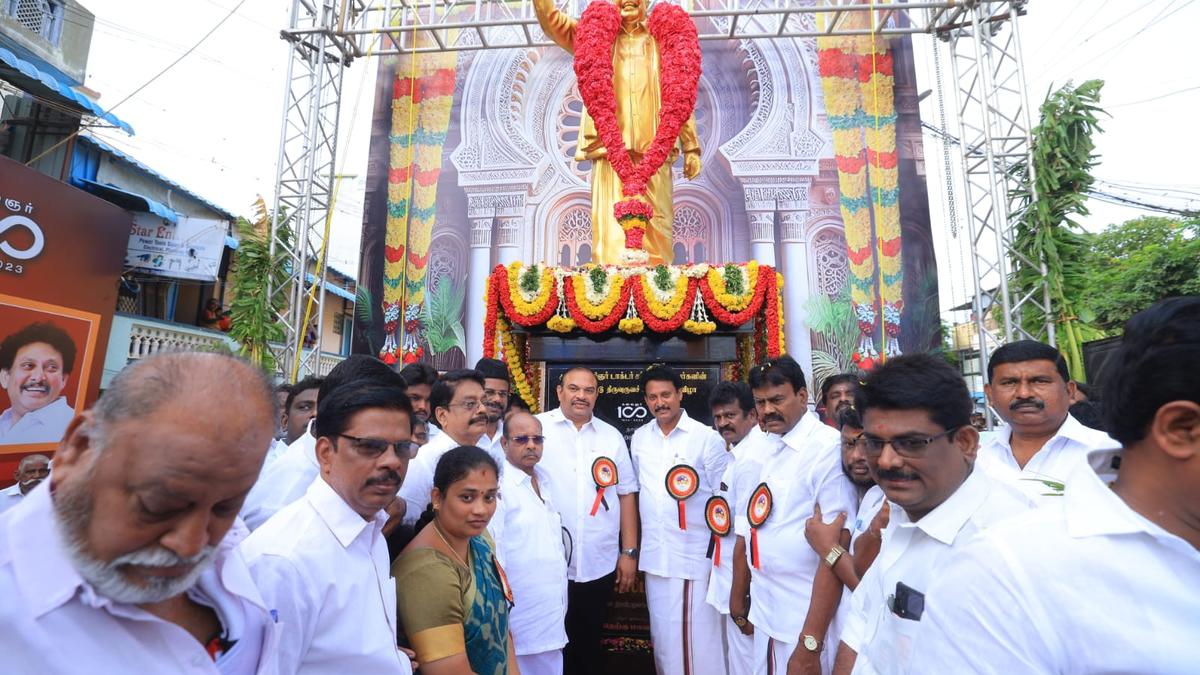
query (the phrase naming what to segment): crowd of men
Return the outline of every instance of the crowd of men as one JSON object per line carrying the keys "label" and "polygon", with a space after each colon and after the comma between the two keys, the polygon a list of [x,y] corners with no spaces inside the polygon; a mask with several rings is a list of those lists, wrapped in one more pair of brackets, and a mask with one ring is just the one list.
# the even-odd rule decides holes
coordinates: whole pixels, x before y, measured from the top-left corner
{"label": "crowd of men", "polygon": [[1192,673],[1200,662],[1200,333],[1200,297],[1167,299],[1133,317],[1108,368],[1099,407],[1106,432],[1085,426],[1068,411],[1082,399],[1056,349],[1033,341],[1010,342],[988,358],[986,396],[1004,425],[980,433],[971,394],[957,369],[930,354],[893,357],[866,374],[829,377],[813,402],[801,365],[786,355],[753,366],[745,382],[719,382],[710,392],[711,427],[687,415],[684,380],[670,366],[649,365],[639,379],[650,420],[627,440],[594,412],[602,383],[587,365],[572,367],[555,384],[559,407],[536,415],[517,405],[504,363],[490,359],[441,374],[421,363],[395,370],[370,356],[350,356],[327,375],[277,390],[245,362],[217,354],[162,354],[127,367],[91,409],[72,419],[53,459],[33,454],[21,462],[14,487],[0,494],[0,663],[12,673],[363,673],[458,672],[436,662],[420,664],[399,638],[393,560],[427,510],[439,458],[461,445],[482,447],[500,466],[500,503],[488,526],[513,596],[509,627],[518,669],[526,675],[606,673],[602,627],[613,592],[644,591],[658,675],[870,673]]}

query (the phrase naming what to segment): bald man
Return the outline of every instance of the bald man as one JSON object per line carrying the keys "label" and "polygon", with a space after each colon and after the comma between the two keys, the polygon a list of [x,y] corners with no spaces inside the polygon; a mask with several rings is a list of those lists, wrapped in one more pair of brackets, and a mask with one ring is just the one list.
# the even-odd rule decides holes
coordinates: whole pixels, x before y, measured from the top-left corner
{"label": "bald man", "polygon": [[275,427],[271,389],[260,371],[244,362],[218,353],[165,354],[141,360],[122,371],[95,407],[72,420],[56,452],[52,479],[33,490],[18,506],[0,515],[0,626],[0,648],[6,672],[50,674],[87,672],[108,673],[244,674],[274,672],[273,652],[279,626],[263,603],[235,546],[246,533],[243,525],[233,529],[239,508],[258,474]]}
{"label": "bald man", "polygon": [[22,458],[14,475],[16,482],[13,486],[0,491],[0,512],[6,511],[20,503],[26,495],[30,492],[49,475],[50,467],[50,460],[47,456],[40,454],[32,454]]}

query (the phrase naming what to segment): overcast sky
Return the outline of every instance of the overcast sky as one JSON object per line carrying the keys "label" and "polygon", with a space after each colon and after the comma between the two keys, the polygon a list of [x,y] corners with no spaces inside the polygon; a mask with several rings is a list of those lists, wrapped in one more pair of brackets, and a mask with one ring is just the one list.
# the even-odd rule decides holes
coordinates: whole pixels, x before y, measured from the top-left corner
{"label": "overcast sky", "polygon": [[[1194,168],[1200,147],[1195,111],[1200,108],[1200,78],[1185,46],[1195,39],[1195,26],[1200,25],[1200,4],[1184,0],[1032,0],[1021,25],[1030,98],[1035,108],[1052,86],[1094,78],[1105,79],[1102,104],[1111,114],[1097,143],[1103,162],[1094,173],[1103,180],[1200,192],[1200,176]],[[236,213],[248,216],[257,194],[270,203],[273,191],[288,50],[278,31],[287,25],[290,0],[248,0],[203,44],[151,85],[117,107],[116,114],[136,128],[134,138],[112,129],[98,134],[192,191]],[[234,0],[163,1],[159,0],[82,0],[97,17],[85,84],[99,92],[104,107],[116,105],[192,46],[238,3]],[[343,182],[336,210],[331,263],[355,274],[374,81],[373,61],[357,61],[345,72],[339,172],[359,176]],[[941,150],[927,135],[926,152],[944,308],[964,301],[969,292],[962,237],[956,240],[945,234]],[[1092,230],[1142,214],[1139,210],[1090,201],[1093,212],[1084,225]],[[934,88],[932,66],[919,57],[917,74],[920,90]],[[935,96],[923,103],[924,121],[937,125]],[[928,37],[913,38],[918,50],[928,52]],[[947,107],[954,108],[948,91]]]}

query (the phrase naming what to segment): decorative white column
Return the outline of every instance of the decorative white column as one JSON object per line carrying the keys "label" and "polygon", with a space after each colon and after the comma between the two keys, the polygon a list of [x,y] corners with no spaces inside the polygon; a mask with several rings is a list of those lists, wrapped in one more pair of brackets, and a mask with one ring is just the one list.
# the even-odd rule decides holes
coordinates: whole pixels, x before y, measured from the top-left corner
{"label": "decorative white column", "polygon": [[761,264],[775,266],[776,262],[774,228],[774,210],[769,211],[751,211],[747,212],[749,225],[751,245],[751,258],[757,261]]}
{"label": "decorative white column", "polygon": [[490,215],[470,218],[470,247],[465,316],[466,341],[465,351],[467,368],[473,366],[483,354],[483,341],[486,310],[484,301],[490,270],[493,217]]}
{"label": "decorative white column", "polygon": [[497,242],[496,240],[498,263],[507,265],[520,259],[520,228],[522,221],[521,216],[497,216]]}
{"label": "decorative white column", "polygon": [[[784,285],[784,307],[786,351],[800,364],[810,385],[813,381],[811,334],[805,308],[810,295],[808,264],[809,260],[805,232],[808,210],[789,210],[780,212]],[[814,394],[810,388],[810,397]]]}

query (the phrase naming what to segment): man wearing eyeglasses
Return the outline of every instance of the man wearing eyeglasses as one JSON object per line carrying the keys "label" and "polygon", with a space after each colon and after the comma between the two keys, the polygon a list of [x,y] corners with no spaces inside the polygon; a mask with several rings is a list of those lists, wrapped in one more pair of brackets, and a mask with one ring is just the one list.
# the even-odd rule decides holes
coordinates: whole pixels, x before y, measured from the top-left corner
{"label": "man wearing eyeglasses", "polygon": [[357,672],[411,674],[411,655],[397,649],[395,591],[383,527],[388,518],[385,507],[393,500],[416,450],[411,440],[413,412],[403,388],[349,382],[320,397],[314,431],[320,473],[301,498],[281,510],[247,538],[241,546],[256,584],[283,626],[277,651],[279,672],[312,675]]}
{"label": "man wearing eyeglasses", "polygon": [[416,449],[413,445],[413,407],[401,388],[349,382],[320,398],[313,426],[320,472],[303,496],[273,516],[241,544],[255,582],[284,627],[277,650],[279,672],[311,675],[342,673],[412,673],[411,657],[396,647],[396,592],[383,527],[388,517],[384,509],[396,495]]}
{"label": "man wearing eyeglasses", "polygon": [[497,554],[507,576],[514,598],[518,598],[509,613],[509,625],[518,666],[522,675],[563,675],[563,648],[567,642],[565,623],[567,608],[567,564],[563,541],[561,520],[549,490],[550,477],[538,465],[543,455],[544,439],[540,422],[528,412],[517,411],[510,414],[503,428],[502,446],[505,450],[507,465],[500,483],[502,497],[489,524],[489,529],[497,546]]}
{"label": "man wearing eyeglasses", "polygon": [[409,468],[408,475],[398,495],[406,504],[403,524],[413,524],[426,509],[431,509],[431,497],[434,473],[438,461],[447,451],[460,446],[480,446],[492,455],[503,474],[504,456],[501,447],[483,447],[481,437],[485,435],[488,422],[488,414],[484,404],[484,376],[472,368],[448,371],[433,385],[430,395],[431,419],[442,431],[422,447]]}
{"label": "man wearing eyeglasses", "polygon": [[[808,393],[804,372],[794,358],[783,356],[752,368],[748,377],[759,419],[768,432],[758,453],[762,463],[755,487],[733,507],[738,538],[730,603],[731,616],[753,625],[755,673],[817,674],[828,671],[833,661],[830,651],[823,648],[827,637],[838,635],[842,584],[805,541],[805,523],[817,503],[830,514],[844,512],[853,517],[857,504],[857,492],[842,470],[838,432],[821,422],[818,416],[807,409]],[[839,544],[848,545],[850,534],[839,528]]]}
{"label": "man wearing eyeglasses", "polygon": [[[576,366],[564,373],[556,389],[559,407],[537,415],[546,436],[546,449],[539,466],[551,479],[549,490],[562,518],[568,557],[568,607],[565,626],[569,641],[564,650],[565,672],[574,675],[599,675],[607,672],[600,636],[612,591],[629,592],[636,581],[638,546],[638,516],[637,495],[639,486],[622,433],[593,414],[600,386],[596,375],[588,367]],[[604,488],[601,495],[593,470],[610,462],[615,469],[610,479],[616,484]]]}
{"label": "man wearing eyeglasses", "polygon": [[501,360],[484,357],[477,362],[475,368],[484,377],[484,389],[481,401],[487,418],[487,423],[483,437],[479,439],[477,445],[495,455],[505,453],[501,445],[504,422],[503,418],[509,404],[511,387],[507,366]]}
{"label": "man wearing eyeglasses", "polygon": [[[893,358],[870,373],[856,395],[856,407],[862,416],[864,429],[858,441],[865,450],[872,475],[894,506],[879,555],[854,590],[833,673],[906,673],[913,654],[912,641],[926,608],[924,593],[942,565],[973,536],[1000,521],[1029,509],[1032,504],[1017,490],[974,468],[979,432],[969,423],[974,404],[961,374],[943,360],[921,353]],[[838,565],[836,550],[824,559],[829,566]]]}

